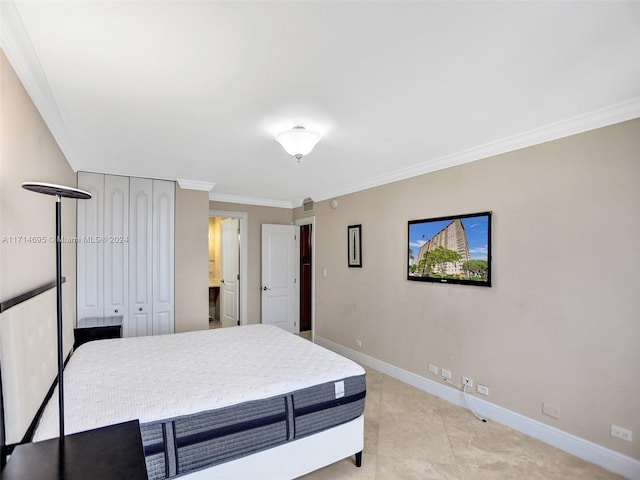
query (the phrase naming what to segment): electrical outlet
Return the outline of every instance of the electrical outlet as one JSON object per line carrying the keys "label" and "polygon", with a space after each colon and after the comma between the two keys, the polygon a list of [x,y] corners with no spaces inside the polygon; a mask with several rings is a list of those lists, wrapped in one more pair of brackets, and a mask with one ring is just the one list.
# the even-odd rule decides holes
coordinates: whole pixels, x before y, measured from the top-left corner
{"label": "electrical outlet", "polygon": [[469,388],[473,389],[473,381],[471,378],[463,376],[462,378],[462,382],[463,388],[466,384]]}
{"label": "electrical outlet", "polygon": [[441,376],[444,378],[451,380],[452,378],[452,372],[443,368],[441,370]]}
{"label": "electrical outlet", "polygon": [[610,432],[611,436],[622,439],[629,442],[632,442],[632,431],[622,427],[612,424],[611,423],[611,428]]}
{"label": "electrical outlet", "polygon": [[489,387],[479,384],[477,384],[476,389],[477,393],[488,396],[489,394]]}
{"label": "electrical outlet", "polygon": [[358,339],[355,340],[355,345],[358,347],[362,347],[362,341]]}
{"label": "electrical outlet", "polygon": [[429,364],[428,367],[429,372],[430,372],[436,375],[438,374],[438,368],[437,366],[433,364]]}

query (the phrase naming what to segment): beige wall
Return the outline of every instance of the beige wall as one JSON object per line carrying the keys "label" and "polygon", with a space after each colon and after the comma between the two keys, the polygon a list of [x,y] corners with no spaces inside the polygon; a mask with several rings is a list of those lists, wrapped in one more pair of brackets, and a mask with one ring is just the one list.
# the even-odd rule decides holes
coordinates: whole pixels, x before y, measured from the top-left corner
{"label": "beige wall", "polygon": [[247,318],[249,324],[261,323],[261,227],[262,223],[279,224],[292,224],[292,209],[248,205],[211,201],[209,205],[210,210],[241,212],[247,213],[248,224],[247,241],[248,246],[247,277]]}
{"label": "beige wall", "polygon": [[[40,181],[71,186],[76,186],[76,177],[5,56],[0,49],[0,300],[4,301],[32,289],[56,281],[56,197],[30,192],[20,187],[24,181]],[[8,443],[19,442],[57,374],[57,325],[56,288],[0,314],[0,362],[2,366],[2,389],[4,408],[4,433]],[[67,355],[72,348],[75,319],[76,252],[75,243],[65,242],[62,247],[62,274],[67,280],[62,289],[63,355]],[[66,239],[76,236],[76,199],[61,199],[62,234]]]}
{"label": "beige wall", "polygon": [[208,192],[182,189],[176,184],[175,227],[175,332],[180,332],[204,329],[208,327]]}
{"label": "beige wall", "polygon": [[[23,292],[52,281],[56,279],[55,212],[55,197],[34,193],[20,188],[24,181],[37,181],[76,186],[76,176],[36,109],[2,50],[0,50],[0,300],[5,300]],[[75,243],[65,243],[62,250],[62,274],[68,279],[63,288],[64,320],[69,329],[75,322]],[[67,237],[76,237],[76,200],[62,199],[62,236]],[[31,242],[16,237],[31,237]],[[41,244],[36,240],[44,240]]]}
{"label": "beige wall", "polygon": [[[640,365],[640,280],[640,247],[640,120],[636,120],[338,198],[338,209],[330,209],[328,200],[316,204],[316,335],[439,382],[440,378],[427,371],[429,362],[453,371],[455,381],[466,375],[491,388],[488,401],[640,460],[640,442],[629,443],[609,436],[611,422],[640,433],[638,369]],[[493,210],[493,288],[432,284],[406,281],[408,220]],[[346,225],[362,223],[363,269],[346,268]],[[559,409],[559,420],[541,414],[543,401]],[[302,216],[301,208],[294,210],[294,219]],[[355,338],[362,340],[361,350],[355,346]]]}

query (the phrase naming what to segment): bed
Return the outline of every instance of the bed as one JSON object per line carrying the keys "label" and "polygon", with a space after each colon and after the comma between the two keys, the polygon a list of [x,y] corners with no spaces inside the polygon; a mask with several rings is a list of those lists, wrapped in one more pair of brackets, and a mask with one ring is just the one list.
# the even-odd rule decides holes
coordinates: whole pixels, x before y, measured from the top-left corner
{"label": "bed", "polygon": [[[267,325],[250,326],[158,336],[103,340],[84,344],[74,352],[65,368],[65,425],[67,434],[136,419],[140,421],[149,478],[232,479],[250,478],[258,470],[262,479],[295,478],[354,454],[359,467],[363,445],[363,415],[366,390],[365,373],[360,365],[299,337]],[[33,439],[38,441],[57,436],[58,410],[55,392],[41,414]],[[6,363],[3,352],[3,394],[6,399],[10,387],[4,381]],[[12,418],[5,411],[5,420]]]}

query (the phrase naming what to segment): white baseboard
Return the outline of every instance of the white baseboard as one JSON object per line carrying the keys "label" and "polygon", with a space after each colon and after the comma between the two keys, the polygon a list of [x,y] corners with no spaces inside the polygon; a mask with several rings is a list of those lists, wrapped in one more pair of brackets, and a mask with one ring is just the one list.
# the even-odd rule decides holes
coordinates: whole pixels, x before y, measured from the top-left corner
{"label": "white baseboard", "polygon": [[[473,396],[473,408],[479,415],[500,423],[606,469],[630,479],[640,479],[640,461],[559,429]],[[437,396],[460,406],[466,407],[463,393],[460,391],[346,347],[316,335],[313,341],[326,348],[422,390]]]}

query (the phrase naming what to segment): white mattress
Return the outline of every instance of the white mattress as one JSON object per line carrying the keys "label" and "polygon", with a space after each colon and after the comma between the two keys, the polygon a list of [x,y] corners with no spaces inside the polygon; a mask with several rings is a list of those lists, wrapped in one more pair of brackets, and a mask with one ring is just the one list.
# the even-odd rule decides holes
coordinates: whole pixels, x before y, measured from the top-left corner
{"label": "white mattress", "polygon": [[[134,419],[144,423],[270,397],[315,385],[365,373],[359,365],[335,353],[276,327],[263,324],[158,336],[104,340],[85,343],[75,352],[64,371],[65,433],[69,434]],[[34,437],[36,441],[55,437],[58,433],[57,389],[44,411]]]}

